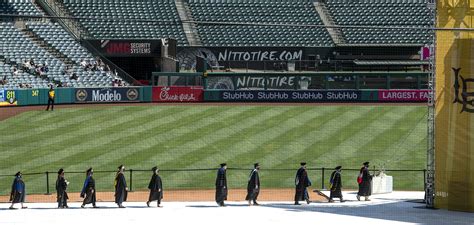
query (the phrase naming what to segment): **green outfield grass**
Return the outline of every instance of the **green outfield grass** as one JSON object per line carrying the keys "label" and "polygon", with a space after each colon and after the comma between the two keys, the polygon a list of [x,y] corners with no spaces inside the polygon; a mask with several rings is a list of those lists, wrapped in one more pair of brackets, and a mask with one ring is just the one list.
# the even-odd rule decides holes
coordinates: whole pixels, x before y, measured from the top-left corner
{"label": "green outfield grass", "polygon": [[[397,169],[423,169],[425,165],[427,136],[426,125],[427,108],[423,106],[360,106],[356,105],[316,106],[233,105],[221,106],[197,105],[116,106],[106,105],[97,107],[59,109],[53,112],[30,111],[0,122],[0,174],[13,174],[19,170],[28,173],[55,171],[62,167],[67,171],[84,171],[91,166],[96,170],[115,170],[118,165],[123,164],[129,169],[149,169],[156,165],[163,169],[216,168],[220,162],[227,162],[230,167],[250,169],[255,161],[262,164],[262,184],[264,188],[292,187],[295,171],[301,161],[307,161],[309,167],[322,167],[331,168],[341,164],[345,168],[358,168],[362,162],[369,161],[378,168]],[[163,171],[162,175],[166,189],[193,188],[212,188],[216,171],[199,171],[185,172]],[[405,173],[390,173],[394,178],[395,188],[406,190],[421,190],[423,186],[423,174],[419,172]],[[24,176],[29,193],[42,193],[46,191],[45,174]],[[248,170],[228,170],[229,187],[241,188],[246,186]],[[95,173],[99,191],[112,190],[114,173]],[[133,172],[133,188],[145,190],[151,172]],[[70,174],[66,176],[71,182],[70,191],[80,191],[85,174]],[[345,188],[355,188],[356,172],[344,171],[343,181]],[[0,195],[8,194],[12,177],[0,177]],[[315,187],[319,187],[321,182],[321,171],[309,171]],[[50,174],[50,188],[54,191],[55,174]],[[291,169],[279,171],[269,171],[264,169]],[[328,171],[324,180],[328,180]]]}

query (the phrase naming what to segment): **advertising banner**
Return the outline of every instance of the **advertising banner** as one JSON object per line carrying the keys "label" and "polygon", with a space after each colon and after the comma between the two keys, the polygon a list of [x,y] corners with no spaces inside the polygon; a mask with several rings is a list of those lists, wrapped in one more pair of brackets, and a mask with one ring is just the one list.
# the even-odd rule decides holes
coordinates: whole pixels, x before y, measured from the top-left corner
{"label": "advertising banner", "polygon": [[296,75],[286,75],[282,74],[270,75],[249,74],[247,75],[219,76],[211,77],[207,77],[207,89],[225,90],[256,89],[264,89],[265,87],[268,89],[295,89],[295,87],[301,89],[308,89],[309,84],[311,80],[311,77],[300,76]]}
{"label": "advertising banner", "polygon": [[448,30],[452,28],[473,28],[474,1],[438,1],[437,8],[438,18],[437,27],[444,28],[436,31],[436,92],[435,121],[435,196],[434,201],[435,207],[444,209],[474,212],[474,87],[474,41],[474,31]]}
{"label": "advertising banner", "polygon": [[13,106],[18,105],[18,104],[15,91],[14,90],[10,90],[0,89],[0,107],[5,106]]}
{"label": "advertising banner", "polygon": [[189,86],[184,87],[176,86],[156,86],[158,87],[153,87],[152,92],[152,101],[155,102],[203,102],[203,86],[193,86],[189,87]]}
{"label": "advertising banner", "polygon": [[109,57],[160,57],[163,40],[159,39],[151,40],[121,40],[108,39],[104,40],[83,40],[86,41],[102,54]]}
{"label": "advertising banner", "polygon": [[[263,90],[261,91],[207,91],[206,90],[204,100],[207,101],[242,102],[348,102],[371,101],[376,100],[377,95],[363,95],[361,91],[345,90],[340,90],[328,91],[324,90],[318,91],[275,91]],[[369,97],[372,96],[373,100]]]}
{"label": "advertising banner", "polygon": [[429,90],[378,90],[378,99],[379,101],[392,102],[427,102],[428,100]]}
{"label": "advertising banner", "polygon": [[140,96],[139,88],[79,88],[75,90],[75,103],[101,103],[122,102],[136,102],[140,101]]}

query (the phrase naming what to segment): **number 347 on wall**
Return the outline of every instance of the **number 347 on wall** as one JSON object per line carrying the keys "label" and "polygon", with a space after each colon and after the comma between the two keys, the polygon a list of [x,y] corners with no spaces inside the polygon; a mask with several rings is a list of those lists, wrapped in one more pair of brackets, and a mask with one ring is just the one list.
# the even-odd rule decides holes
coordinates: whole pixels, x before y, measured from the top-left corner
{"label": "number 347 on wall", "polygon": [[36,97],[39,96],[39,90],[32,90],[32,97]]}

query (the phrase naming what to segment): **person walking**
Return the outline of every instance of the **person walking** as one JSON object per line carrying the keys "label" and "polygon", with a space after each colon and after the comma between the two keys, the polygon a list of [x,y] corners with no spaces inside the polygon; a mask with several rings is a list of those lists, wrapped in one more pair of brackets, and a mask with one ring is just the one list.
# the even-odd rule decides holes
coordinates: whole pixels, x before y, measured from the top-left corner
{"label": "person walking", "polygon": [[307,187],[311,186],[311,182],[309,179],[306,169],[306,162],[301,162],[300,165],[301,166],[298,170],[296,174],[295,181],[295,190],[296,188],[295,195],[295,205],[300,205],[299,201],[303,201],[304,199],[309,205],[310,203],[309,195],[307,191]]}
{"label": "person walking", "polygon": [[24,209],[28,208],[22,204],[25,202],[26,194],[26,187],[24,182],[22,179],[22,174],[19,170],[15,175],[15,178],[12,185],[10,196],[10,200],[12,203],[9,209],[15,209],[13,204],[20,203],[22,209]]}
{"label": "person walking", "polygon": [[58,208],[69,208],[67,204],[68,196],[66,190],[69,183],[65,178],[65,173],[63,169],[61,167],[58,172],[58,176],[56,182],[57,200],[58,204]]}
{"label": "person walking", "polygon": [[96,205],[96,198],[95,181],[93,177],[93,170],[94,169],[90,168],[86,171],[86,178],[84,182],[83,188],[80,195],[81,198],[84,198],[83,203],[80,208],[85,208],[85,205],[90,204],[92,203],[93,207],[94,208],[98,208]]}
{"label": "person walking", "polygon": [[226,174],[227,164],[225,163],[221,163],[219,168],[218,171],[215,185],[216,187],[216,192],[215,199],[218,205],[221,207],[225,206],[223,201],[227,200],[228,191],[227,187],[227,183]]}
{"label": "person walking", "polygon": [[159,170],[156,166],[152,168],[153,174],[151,178],[149,183],[148,188],[150,191],[149,198],[147,202],[146,203],[149,208],[152,201],[157,201],[157,207],[160,207],[161,201],[163,197],[162,181],[160,176],[159,175]]}
{"label": "person walking", "polygon": [[258,194],[259,196],[260,184],[259,173],[260,167],[259,163],[255,163],[254,165],[254,169],[250,172],[247,188],[247,193],[246,200],[248,201],[249,207],[253,201],[254,206],[255,205],[259,205],[257,202]]}
{"label": "person walking", "polygon": [[121,165],[118,168],[118,170],[115,179],[115,202],[118,206],[120,208],[126,208],[123,206],[123,202],[127,201],[128,189],[125,178],[124,174],[125,166]]}
{"label": "person walking", "polygon": [[340,200],[340,202],[344,202],[342,192],[342,178],[341,176],[342,166],[337,166],[330,176],[330,193],[329,202],[334,202],[333,198],[339,198]]}
{"label": "person walking", "polygon": [[360,170],[360,172],[357,180],[359,185],[359,190],[357,196],[356,196],[358,201],[360,201],[361,196],[365,198],[365,201],[370,201],[369,197],[371,196],[371,187],[372,175],[370,175],[369,170],[369,162],[365,162],[364,161],[363,166]]}

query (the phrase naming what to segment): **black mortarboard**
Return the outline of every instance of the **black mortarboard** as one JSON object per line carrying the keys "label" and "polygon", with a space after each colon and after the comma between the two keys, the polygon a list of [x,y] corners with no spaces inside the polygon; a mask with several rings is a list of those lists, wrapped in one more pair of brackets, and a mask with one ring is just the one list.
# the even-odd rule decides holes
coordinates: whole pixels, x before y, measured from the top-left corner
{"label": "black mortarboard", "polygon": [[227,165],[226,163],[221,163],[220,166],[223,167]]}
{"label": "black mortarboard", "polygon": [[153,173],[154,172],[159,168],[156,166],[152,168]]}
{"label": "black mortarboard", "polygon": [[301,162],[300,165],[302,166],[306,165],[306,162]]}
{"label": "black mortarboard", "polygon": [[364,162],[363,165],[367,166],[368,164],[369,166],[369,162]]}
{"label": "black mortarboard", "polygon": [[339,166],[335,167],[335,170],[338,170],[342,168],[342,166]]}
{"label": "black mortarboard", "polygon": [[254,165],[254,169],[255,168],[259,166],[259,163],[255,163]]}
{"label": "black mortarboard", "polygon": [[19,171],[14,175],[17,177],[21,175],[21,172]]}
{"label": "black mortarboard", "polygon": [[62,174],[64,172],[63,168],[60,168],[58,172],[58,174]]}

